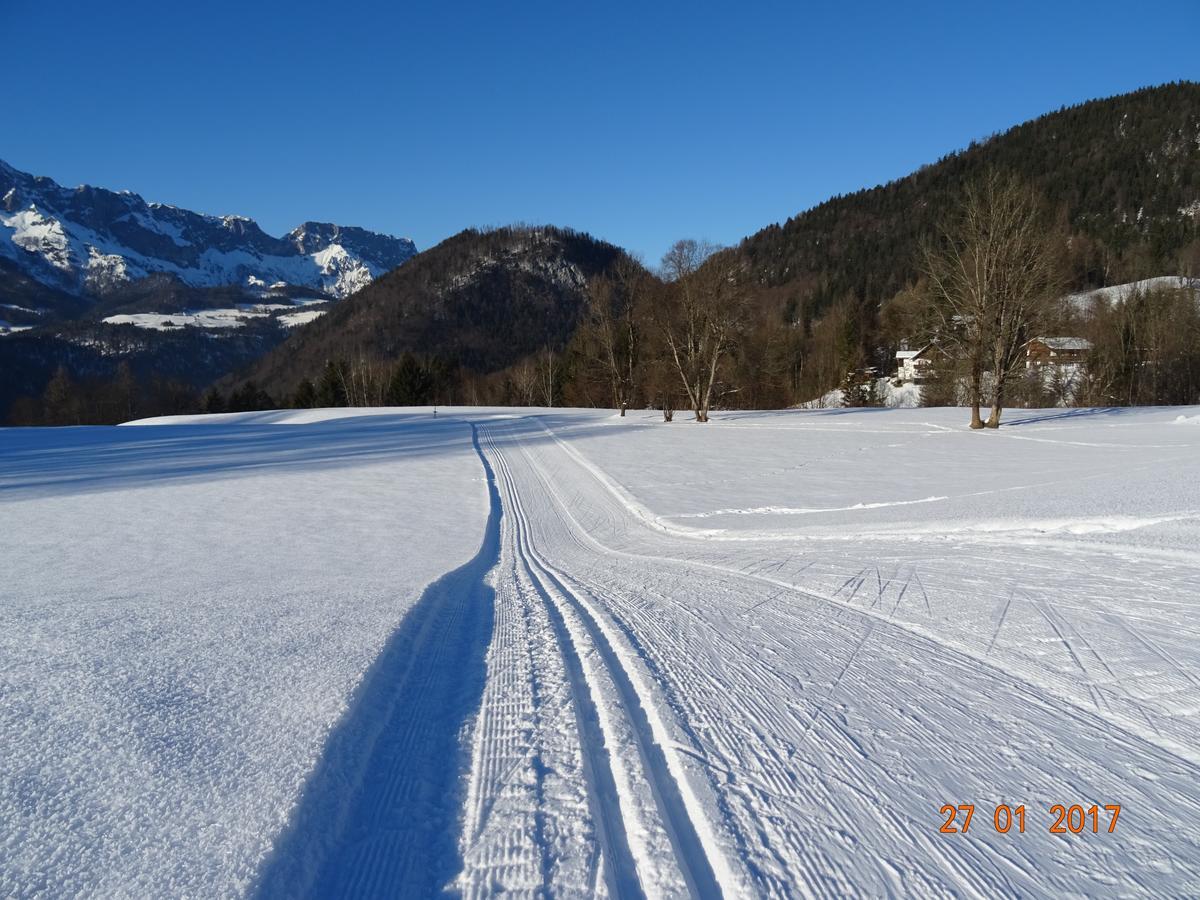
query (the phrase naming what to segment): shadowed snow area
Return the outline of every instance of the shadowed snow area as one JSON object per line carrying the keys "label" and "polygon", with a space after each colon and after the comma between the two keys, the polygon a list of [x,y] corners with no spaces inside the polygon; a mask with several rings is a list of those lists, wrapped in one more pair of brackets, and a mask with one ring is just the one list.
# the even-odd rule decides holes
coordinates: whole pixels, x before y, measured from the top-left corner
{"label": "shadowed snow area", "polygon": [[321,756],[329,730],[346,715],[354,687],[431,582],[472,557],[481,545],[488,508],[485,480],[465,423],[410,415],[367,430],[348,419],[337,428],[236,425],[0,430],[0,662],[0,896],[230,896],[246,892]]}
{"label": "shadowed snow area", "polygon": [[[830,410],[717,414],[711,424],[662,423],[650,412],[458,409],[277,412],[152,420],[153,427],[0,430],[0,535],[6,572],[0,588],[0,895],[79,894],[422,897],[433,893],[586,896],[928,896],[1195,895],[1200,892],[1200,428],[1197,408],[1015,411],[999,432],[969,432],[962,410]],[[1098,832],[1051,834],[1053,804],[1100,806]],[[977,806],[968,833],[939,834],[946,803]],[[998,803],[1026,807],[1025,832],[998,833],[992,815]],[[1105,804],[1123,808],[1111,834]]]}

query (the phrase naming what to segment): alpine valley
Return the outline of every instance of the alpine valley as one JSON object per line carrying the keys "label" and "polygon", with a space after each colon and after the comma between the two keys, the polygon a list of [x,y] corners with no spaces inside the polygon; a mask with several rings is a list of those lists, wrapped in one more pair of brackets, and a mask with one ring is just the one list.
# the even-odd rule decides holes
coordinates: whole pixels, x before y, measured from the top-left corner
{"label": "alpine valley", "polygon": [[[660,308],[662,280],[619,248],[569,228],[549,225],[464,230],[418,255],[412,242],[350,227],[308,221],[282,237],[271,237],[247,217],[205,215],[90,186],[68,189],[0,163],[0,420],[17,424],[113,422],[144,415],[299,405],[454,402],[591,406],[615,403],[609,378],[588,367],[598,357],[594,287],[617,285],[615,310],[634,276],[646,309]],[[954,215],[965,187],[996,171],[1015,176],[1044,198],[1060,253],[1064,292],[1090,299],[1100,289],[1167,280],[1194,291],[1200,277],[1200,83],[1177,82],[1061,109],[979,141],[895,181],[834,198],[754,234],[708,259],[737,281],[737,333],[717,373],[720,405],[762,409],[792,406],[835,393],[849,376],[868,378],[894,371],[895,354],[917,338],[912,301],[919,296],[919,248]],[[1200,381],[1200,359],[1190,339],[1194,314],[1184,305],[1139,313],[1131,302],[1122,307],[1148,331],[1179,336],[1180,348],[1134,361],[1122,350],[1080,403],[1186,402]],[[1045,325],[1098,347],[1129,348],[1118,327],[1080,303],[1074,315]],[[640,388],[621,402],[637,407],[656,403],[652,353],[642,340]],[[1172,386],[1137,387],[1135,375],[1171,369]],[[238,403],[203,404],[202,395],[214,387],[222,396],[240,392]],[[657,327],[649,314],[645,338]]]}

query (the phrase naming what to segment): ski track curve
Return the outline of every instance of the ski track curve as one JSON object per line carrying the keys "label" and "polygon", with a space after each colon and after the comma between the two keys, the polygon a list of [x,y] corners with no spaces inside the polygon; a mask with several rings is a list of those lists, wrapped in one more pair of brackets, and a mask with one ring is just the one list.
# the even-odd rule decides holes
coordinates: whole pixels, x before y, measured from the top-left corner
{"label": "ski track curve", "polygon": [[[506,477],[515,482],[534,556],[565,593],[575,593],[645,689],[643,694],[669,724],[672,756],[694,764],[677,783],[693,783],[705,797],[703,825],[737,873],[731,894],[836,896],[863,894],[1006,896],[1079,888],[1080,871],[1091,871],[1095,891],[1119,862],[1131,878],[1155,856],[1177,841],[1166,815],[1152,821],[1153,836],[1130,836],[1122,859],[1103,846],[1077,848],[1078,860],[1041,844],[1008,852],[981,837],[947,842],[913,797],[1001,802],[998,782],[1024,785],[1025,799],[1048,802],[1131,793],[1149,807],[1200,810],[1196,763],[1145,741],[1151,715],[1130,695],[1128,717],[1108,707],[1121,686],[1106,652],[1060,604],[1048,621],[1032,601],[1036,617],[1067,658],[1061,682],[1023,667],[1013,672],[986,658],[1002,623],[993,621],[977,648],[960,648],[921,624],[894,618],[904,592],[915,584],[921,597],[913,615],[936,612],[925,579],[913,567],[868,565],[846,582],[861,595],[847,600],[803,588],[779,571],[787,560],[754,559],[665,532],[629,504],[580,453],[536,420],[493,427],[486,451],[505,460]],[[1200,873],[1190,864],[1175,883],[1200,885]],[[1026,634],[1035,626],[1008,613],[1005,625]],[[1131,776],[1146,770],[1167,773],[1159,782],[1138,782]],[[987,699],[969,703],[944,691],[949,683],[970,697]],[[1098,685],[1087,670],[1094,660],[1108,676]],[[688,598],[690,584],[703,584],[703,600]],[[1046,753],[1047,740],[1068,742],[1054,754]],[[923,762],[895,755],[894,741]],[[998,760],[989,740],[1007,742]],[[874,844],[866,860],[854,850]],[[1074,652],[1074,638],[1088,659]]]}
{"label": "ski track curve", "polygon": [[[367,677],[267,866],[256,896],[421,897],[448,891],[472,899],[504,892],[518,897],[953,896],[992,897],[1084,892],[1200,892],[1200,864],[1181,850],[1192,838],[1146,810],[1171,809],[1178,822],[1200,821],[1200,764],[1169,749],[1187,729],[1197,682],[1153,618],[1134,625],[1105,604],[1076,609],[1015,584],[980,588],[984,619],[978,647],[960,646],[936,630],[941,584],[911,558],[864,560],[839,549],[831,561],[776,541],[708,541],[704,532],[667,525],[534,415],[469,424],[490,497],[485,537],[477,557],[429,587]],[[1041,833],[1008,844],[982,831],[953,840],[937,832],[939,804],[963,802],[1021,804],[1089,802],[1127,802],[1137,823],[1112,840],[1062,842]]]}

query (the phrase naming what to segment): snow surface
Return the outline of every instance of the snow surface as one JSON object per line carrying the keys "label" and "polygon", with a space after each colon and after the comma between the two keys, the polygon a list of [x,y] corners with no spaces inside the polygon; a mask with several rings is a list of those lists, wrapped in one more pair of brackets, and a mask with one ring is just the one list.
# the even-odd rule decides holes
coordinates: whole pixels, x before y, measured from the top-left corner
{"label": "snow surface", "polygon": [[[897,385],[891,377],[876,378],[875,385],[876,394],[882,407],[898,409],[913,409],[921,406],[921,386],[913,382],[907,382]],[[813,410],[844,407],[844,390],[837,388],[827,392],[817,399],[800,404],[800,408]]]}
{"label": "snow surface", "polygon": [[1081,311],[1088,311],[1095,299],[1108,304],[1123,300],[1135,293],[1159,289],[1183,289],[1190,288],[1200,296],[1200,279],[1185,276],[1169,275],[1150,278],[1077,293],[1069,295],[1066,299]]}
{"label": "snow surface", "polygon": [[1033,340],[1039,341],[1049,349],[1056,350],[1064,350],[1085,351],[1090,350],[1092,346],[1090,341],[1084,338],[1072,337],[1038,337]]}
{"label": "snow surface", "polygon": [[0,735],[0,896],[237,896],[247,892],[358,683],[430,582],[469,558],[478,547],[488,507],[469,427],[460,421],[392,416],[384,428],[349,420],[294,429],[258,426],[250,415],[233,424],[147,428],[0,429]]}
{"label": "snow surface", "polygon": [[[146,427],[0,431],[0,524],[7,577],[0,584],[0,734],[0,895],[426,896],[446,887],[472,897],[503,890],[554,895],[1195,896],[1200,888],[1200,486],[1196,469],[1199,409],[1017,410],[999,431],[970,432],[962,410],[827,410],[715,414],[712,424],[663,423],[652,413],[545,410],[307,410],[146,420]],[[1123,805],[1115,833],[1049,834],[1054,804]],[[991,812],[998,803],[1027,806],[1025,834],[995,832]],[[977,804],[968,834],[939,834],[946,804]]]}
{"label": "snow surface", "polygon": [[323,315],[328,310],[320,309],[315,310],[306,310],[298,312],[286,313],[278,316],[279,322],[286,327],[293,327],[311,322]]}
{"label": "snow surface", "polygon": [[306,309],[290,312],[282,311],[293,310],[298,306],[310,306],[324,301],[307,299],[283,303],[247,304],[232,308],[206,309],[175,313],[137,313],[112,315],[102,319],[102,323],[114,325],[131,324],[140,328],[163,331],[186,326],[208,329],[226,329],[243,327],[248,320],[274,317],[285,327],[293,327],[310,322],[324,314],[325,309]]}

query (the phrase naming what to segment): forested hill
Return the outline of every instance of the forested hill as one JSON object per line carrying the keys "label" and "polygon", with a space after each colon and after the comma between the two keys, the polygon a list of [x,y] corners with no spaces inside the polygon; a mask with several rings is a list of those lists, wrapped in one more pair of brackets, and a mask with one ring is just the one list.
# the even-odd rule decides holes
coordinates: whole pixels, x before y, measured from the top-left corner
{"label": "forested hill", "polygon": [[1200,267],[1200,84],[1184,81],[1055,111],[971,146],[892,183],[832,199],[745,239],[739,248],[761,290],[789,321],[810,321],[837,301],[856,301],[876,309],[914,277],[914,262],[921,237],[935,230],[961,196],[963,186],[990,168],[1013,172],[1037,186],[1058,211],[1061,225],[1072,234],[1070,262],[1073,285],[1081,289]]}
{"label": "forested hill", "polygon": [[[900,303],[888,303],[915,280],[919,243],[950,217],[969,183],[991,170],[1017,175],[1037,187],[1055,211],[1073,292],[1162,275],[1200,275],[1200,83],[1176,83],[1059,110],[968,147],[895,182],[831,199],[779,225],[770,226],[719,255],[712,265],[739,261],[736,334],[719,369],[719,402],[760,408],[789,405],[821,396],[853,373],[889,370],[900,342],[915,339]],[[163,337],[126,324],[127,335],[95,323],[74,331],[40,329],[0,338],[0,420],[14,397],[24,398],[24,421],[79,421],[95,419],[86,401],[78,415],[39,415],[55,369],[105,396],[123,361],[147,393],[173,395],[216,381],[220,392],[243,391],[242,404],[294,402],[350,402],[347,396],[310,396],[322,380],[356,386],[358,402],[440,397],[506,403],[530,401],[528,372],[536,355],[552,402],[590,404],[610,393],[596,369],[587,328],[582,330],[590,280],[630,258],[619,248],[563,227],[512,227],[461,232],[329,307],[322,317],[293,329],[264,325],[226,349],[232,330],[215,334],[192,328]],[[645,373],[666,358],[653,295],[643,299],[638,354]],[[11,280],[12,325],[33,324],[28,278]],[[410,390],[397,368],[403,363],[415,383],[438,384],[438,390]],[[144,414],[186,410],[151,405]],[[396,375],[396,391],[382,389]]]}
{"label": "forested hill", "polygon": [[625,255],[619,248],[570,229],[547,227],[513,227],[488,230],[467,229],[421,254],[339,304],[326,315],[297,332],[243,374],[274,395],[287,396],[303,379],[317,376],[327,361],[362,359],[390,362],[407,352],[428,355],[476,373],[494,372],[544,348],[561,349],[574,333],[587,299],[587,279],[605,271]]}

